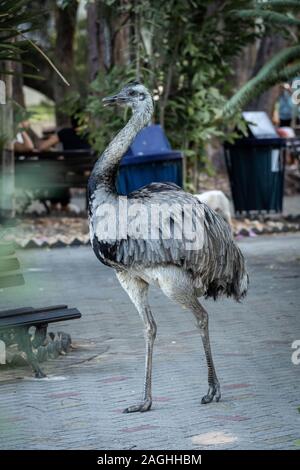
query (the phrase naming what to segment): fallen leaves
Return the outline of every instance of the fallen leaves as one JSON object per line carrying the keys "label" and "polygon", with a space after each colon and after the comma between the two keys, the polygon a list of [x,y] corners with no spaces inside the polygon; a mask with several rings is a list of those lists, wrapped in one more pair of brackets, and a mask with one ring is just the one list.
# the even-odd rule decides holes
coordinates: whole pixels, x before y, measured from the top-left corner
{"label": "fallen leaves", "polygon": [[18,224],[14,227],[3,229],[3,241],[13,241],[18,247],[25,248],[46,247],[73,246],[85,244],[89,244],[89,238],[88,223],[86,218],[58,217],[42,217],[38,218],[25,218],[20,220]]}
{"label": "fallen leaves", "polygon": [[197,445],[203,446],[218,445],[229,444],[234,442],[237,441],[237,437],[229,433],[224,432],[220,431],[216,431],[214,432],[210,432],[198,435],[192,437],[192,444]]}

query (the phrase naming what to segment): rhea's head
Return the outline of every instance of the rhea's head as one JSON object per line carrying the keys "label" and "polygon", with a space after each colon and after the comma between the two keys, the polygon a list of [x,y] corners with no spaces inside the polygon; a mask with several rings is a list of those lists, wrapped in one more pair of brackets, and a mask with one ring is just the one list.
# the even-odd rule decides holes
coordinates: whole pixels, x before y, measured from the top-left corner
{"label": "rhea's head", "polygon": [[153,102],[151,94],[145,86],[136,81],[128,83],[119,93],[112,96],[106,97],[101,100],[105,106],[118,105],[131,107],[133,111],[142,111],[147,110],[152,113],[153,109]]}

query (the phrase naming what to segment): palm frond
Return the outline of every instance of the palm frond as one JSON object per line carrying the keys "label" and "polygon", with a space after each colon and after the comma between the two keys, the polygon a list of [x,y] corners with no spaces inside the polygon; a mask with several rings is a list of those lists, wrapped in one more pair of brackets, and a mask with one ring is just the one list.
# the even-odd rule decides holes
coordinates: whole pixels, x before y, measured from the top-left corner
{"label": "palm frond", "polygon": [[242,19],[249,18],[262,18],[266,22],[272,24],[276,24],[294,26],[300,26],[300,20],[292,16],[286,14],[264,9],[256,8],[257,9],[232,10],[232,14]]}
{"label": "palm frond", "polygon": [[299,58],[300,56],[300,45],[295,45],[284,49],[279,52],[270,60],[264,65],[257,75],[259,77],[262,79],[266,78],[268,74],[290,62]]}
{"label": "palm frond", "polygon": [[[33,30],[37,24],[38,18],[42,13],[41,11],[33,13],[32,12],[28,13],[28,0],[0,0],[0,62],[11,61],[22,62],[22,54],[30,47],[35,48],[43,57],[58,75],[65,84],[69,85],[69,83],[53,63],[45,52],[33,41],[24,34]],[[4,71],[5,73],[9,73],[9,71]]]}
{"label": "palm frond", "polygon": [[284,67],[295,59],[299,59],[300,55],[300,45],[298,46],[292,46],[281,51],[264,66],[262,68],[257,75],[250,80],[235,93],[227,102],[223,109],[223,115],[232,116],[244,107],[249,102],[271,86],[282,81],[282,79],[286,80],[284,73],[290,77],[290,73],[293,71],[296,75],[299,71],[298,66],[299,62],[292,64],[285,68]]}
{"label": "palm frond", "polygon": [[260,1],[256,1],[256,6],[262,9],[270,9],[268,8],[274,9],[287,11],[288,10],[296,10],[296,11],[300,9],[300,5],[299,0],[270,0],[264,1],[258,0]]}
{"label": "palm frond", "polygon": [[295,78],[300,72],[300,61],[297,62],[291,65],[287,66],[282,70],[278,71],[277,73],[270,77],[270,85],[274,85],[277,83],[283,82],[287,82]]}

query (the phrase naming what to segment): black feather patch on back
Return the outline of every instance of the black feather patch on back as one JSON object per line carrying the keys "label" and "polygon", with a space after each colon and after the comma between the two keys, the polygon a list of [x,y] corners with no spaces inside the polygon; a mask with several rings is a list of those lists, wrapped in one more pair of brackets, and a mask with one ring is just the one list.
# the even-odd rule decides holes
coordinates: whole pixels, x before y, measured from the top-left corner
{"label": "black feather patch on back", "polygon": [[130,199],[137,198],[141,198],[141,199],[148,196],[151,197],[154,193],[158,193],[168,191],[172,191],[176,190],[181,191],[183,189],[174,183],[170,182],[165,182],[167,183],[151,183],[142,187],[141,188],[130,193],[129,192],[128,198]]}
{"label": "black feather patch on back", "polygon": [[88,181],[87,190],[88,211],[90,217],[92,215],[91,212],[91,207],[92,197],[94,193],[97,188],[97,179],[91,174]]}
{"label": "black feather patch on back", "polygon": [[89,200],[97,188],[97,181],[96,177],[93,176],[93,174],[91,174],[88,180],[87,191],[87,196]]}
{"label": "black feather patch on back", "polygon": [[117,255],[117,251],[119,243],[117,242],[113,243],[105,242],[99,242],[99,241],[95,235],[92,242],[92,244],[93,250],[97,258],[104,264],[108,266],[110,266],[116,262]]}
{"label": "black feather patch on back", "polygon": [[137,80],[133,80],[129,82],[126,84],[126,87],[134,86],[142,84]]}

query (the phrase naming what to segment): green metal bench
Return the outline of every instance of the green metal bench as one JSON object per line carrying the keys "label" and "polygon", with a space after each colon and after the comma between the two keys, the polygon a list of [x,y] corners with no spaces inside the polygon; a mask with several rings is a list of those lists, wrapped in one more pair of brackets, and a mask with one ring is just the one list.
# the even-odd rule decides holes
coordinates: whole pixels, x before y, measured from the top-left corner
{"label": "green metal bench", "polygon": [[[19,350],[25,352],[27,361],[31,366],[35,374],[35,378],[43,378],[45,375],[40,368],[37,357],[33,350],[40,347],[44,344],[47,334],[47,329],[49,323],[81,318],[81,313],[75,308],[70,308],[66,305],[58,305],[49,307],[37,308],[30,307],[4,310],[0,311],[0,340],[4,342],[6,347],[16,343]],[[0,288],[6,288],[14,286],[19,286],[25,284],[24,277],[20,271],[20,264],[16,256],[14,248],[12,244],[0,244]],[[35,332],[33,341],[29,329],[35,326]]]}

